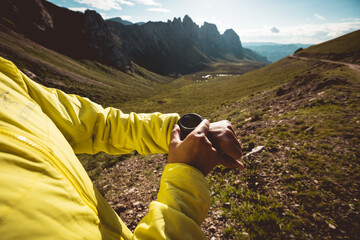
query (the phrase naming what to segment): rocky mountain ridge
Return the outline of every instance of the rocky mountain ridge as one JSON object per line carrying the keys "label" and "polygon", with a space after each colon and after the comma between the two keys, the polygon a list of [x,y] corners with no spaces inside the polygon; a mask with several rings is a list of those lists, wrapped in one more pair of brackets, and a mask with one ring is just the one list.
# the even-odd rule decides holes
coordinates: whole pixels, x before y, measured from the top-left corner
{"label": "rocky mountain ridge", "polygon": [[5,0],[0,2],[0,8],[2,31],[7,31],[11,30],[22,34],[34,41],[39,43],[46,47],[67,55],[76,59],[87,59],[96,61],[127,71],[133,71],[133,62],[159,74],[182,74],[200,70],[205,67],[207,63],[220,60],[225,61],[240,59],[248,59],[265,62],[267,60],[252,52],[244,49],[241,44],[239,36],[231,29],[226,31],[221,35],[214,24],[206,23],[200,27],[193,22],[190,17],[185,16],[182,22],[179,17],[167,22],[149,22],[140,26],[135,24],[126,26],[118,22],[106,21],[95,11],[88,10],[84,13],[72,11],[68,9],[59,7],[44,0]]}

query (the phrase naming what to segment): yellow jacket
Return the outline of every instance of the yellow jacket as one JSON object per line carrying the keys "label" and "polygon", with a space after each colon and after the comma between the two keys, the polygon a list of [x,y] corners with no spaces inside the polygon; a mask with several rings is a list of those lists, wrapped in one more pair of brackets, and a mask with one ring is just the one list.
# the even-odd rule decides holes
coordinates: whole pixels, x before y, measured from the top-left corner
{"label": "yellow jacket", "polygon": [[135,150],[142,154],[167,152],[171,131],[178,118],[178,114],[162,114],[158,113],[148,114],[125,114],[114,108],[103,108],[99,105],[79,96],[66,94],[59,90],[47,88],[34,82],[16,68],[14,64],[0,57],[0,239],[185,239],[201,239],[205,238],[199,226],[206,216],[209,205],[209,195],[207,183],[201,172],[187,165],[181,164],[168,164],[163,173],[157,200],[151,203],[147,214],[132,233],[124,224],[108,203],[97,191],[74,153],[94,153],[102,151],[112,154],[126,153]]}

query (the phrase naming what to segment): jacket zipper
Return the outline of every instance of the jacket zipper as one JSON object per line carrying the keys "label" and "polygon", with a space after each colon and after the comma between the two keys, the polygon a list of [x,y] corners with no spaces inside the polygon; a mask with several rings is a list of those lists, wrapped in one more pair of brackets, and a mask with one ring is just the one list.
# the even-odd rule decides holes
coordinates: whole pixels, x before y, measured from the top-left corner
{"label": "jacket zipper", "polygon": [[37,141],[32,140],[27,136],[20,135],[13,132],[9,130],[0,129],[0,135],[7,137],[7,138],[20,143],[28,149],[34,150],[41,154],[41,156],[45,158],[48,162],[53,163],[56,167],[69,181],[75,189],[81,198],[85,203],[88,206],[92,209],[99,218],[102,225],[103,225],[109,230],[118,236],[122,235],[118,231],[107,224],[99,215],[97,209],[95,205],[84,192],[76,180],[63,164],[60,160],[57,159],[47,147]]}

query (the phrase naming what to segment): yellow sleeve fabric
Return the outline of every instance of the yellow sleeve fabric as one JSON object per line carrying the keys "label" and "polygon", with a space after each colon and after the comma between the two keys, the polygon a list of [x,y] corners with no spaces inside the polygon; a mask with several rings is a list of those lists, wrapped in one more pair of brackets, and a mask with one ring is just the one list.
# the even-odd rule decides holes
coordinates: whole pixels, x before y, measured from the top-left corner
{"label": "yellow sleeve fabric", "polygon": [[174,163],[166,166],[162,175],[160,189],[157,197],[157,201],[150,203],[149,212],[142,220],[136,228],[134,232],[133,239],[206,239],[200,227],[201,224],[207,215],[209,207],[209,200],[210,198],[207,181],[200,171],[186,164]]}
{"label": "yellow sleeve fabric", "polygon": [[105,200],[99,195],[72,149],[78,152],[95,153],[101,150],[111,154],[118,154],[136,150],[142,154],[167,152],[170,139],[170,133],[179,116],[175,114],[162,114],[158,113],[146,114],[125,114],[114,108],[103,108],[99,105],[79,96],[66,94],[59,90],[44,87],[34,82],[22,73],[10,62],[0,57],[0,92],[1,96],[0,121],[0,186],[2,192],[0,198],[0,235],[7,239],[161,239],[206,239],[199,226],[206,216],[209,206],[209,198],[208,183],[200,171],[186,164],[168,164],[163,173],[157,200],[151,203],[149,212],[139,224],[132,234]]}
{"label": "yellow sleeve fabric", "polygon": [[170,134],[179,117],[179,114],[163,114],[159,113],[143,114],[129,113],[131,114],[125,114],[118,109],[109,107],[104,109],[101,105],[95,103],[86,98],[83,98],[76,95],[67,94],[57,89],[46,88],[32,81],[26,81],[29,94],[40,106],[45,114],[52,120],[68,141],[76,153],[87,153],[92,154],[101,151],[111,154],[121,154],[128,153],[134,150],[141,154],[158,153],[167,153],[170,139]]}

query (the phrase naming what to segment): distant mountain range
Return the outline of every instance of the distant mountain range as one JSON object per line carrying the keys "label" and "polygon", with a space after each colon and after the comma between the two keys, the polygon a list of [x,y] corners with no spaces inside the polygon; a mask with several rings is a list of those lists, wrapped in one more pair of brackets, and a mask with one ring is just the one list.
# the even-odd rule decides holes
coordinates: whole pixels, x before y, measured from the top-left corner
{"label": "distant mountain range", "polygon": [[304,49],[308,47],[312,46],[312,44],[302,44],[298,43],[294,44],[281,44],[269,42],[245,42],[244,41],[243,46],[250,49],[254,51],[260,55],[265,57],[271,62],[275,62],[283,58],[292,54],[297,50],[300,48]]}
{"label": "distant mountain range", "polygon": [[124,25],[134,25],[132,24],[142,25],[146,23],[144,22],[140,22],[134,23],[127,20],[125,20],[120,17],[113,17],[115,18],[106,19],[106,21],[111,21],[118,22]]}
{"label": "distant mountain range", "polygon": [[0,24],[7,28],[19,33],[44,46],[76,59],[87,59],[92,60],[121,69],[126,72],[134,70],[133,62],[153,72],[166,75],[179,73],[184,74],[201,70],[209,63],[216,61],[229,61],[241,59],[248,59],[257,61],[268,62],[265,58],[248,49],[242,47],[239,36],[230,28],[220,35],[215,24],[205,23],[200,27],[193,22],[190,17],[185,16],[183,21],[179,18],[175,18],[171,21],[166,22],[149,22],[141,25],[121,22],[119,18],[106,21],[96,12],[87,9],[84,13],[72,11],[55,5],[44,0],[1,0],[0,5]]}

